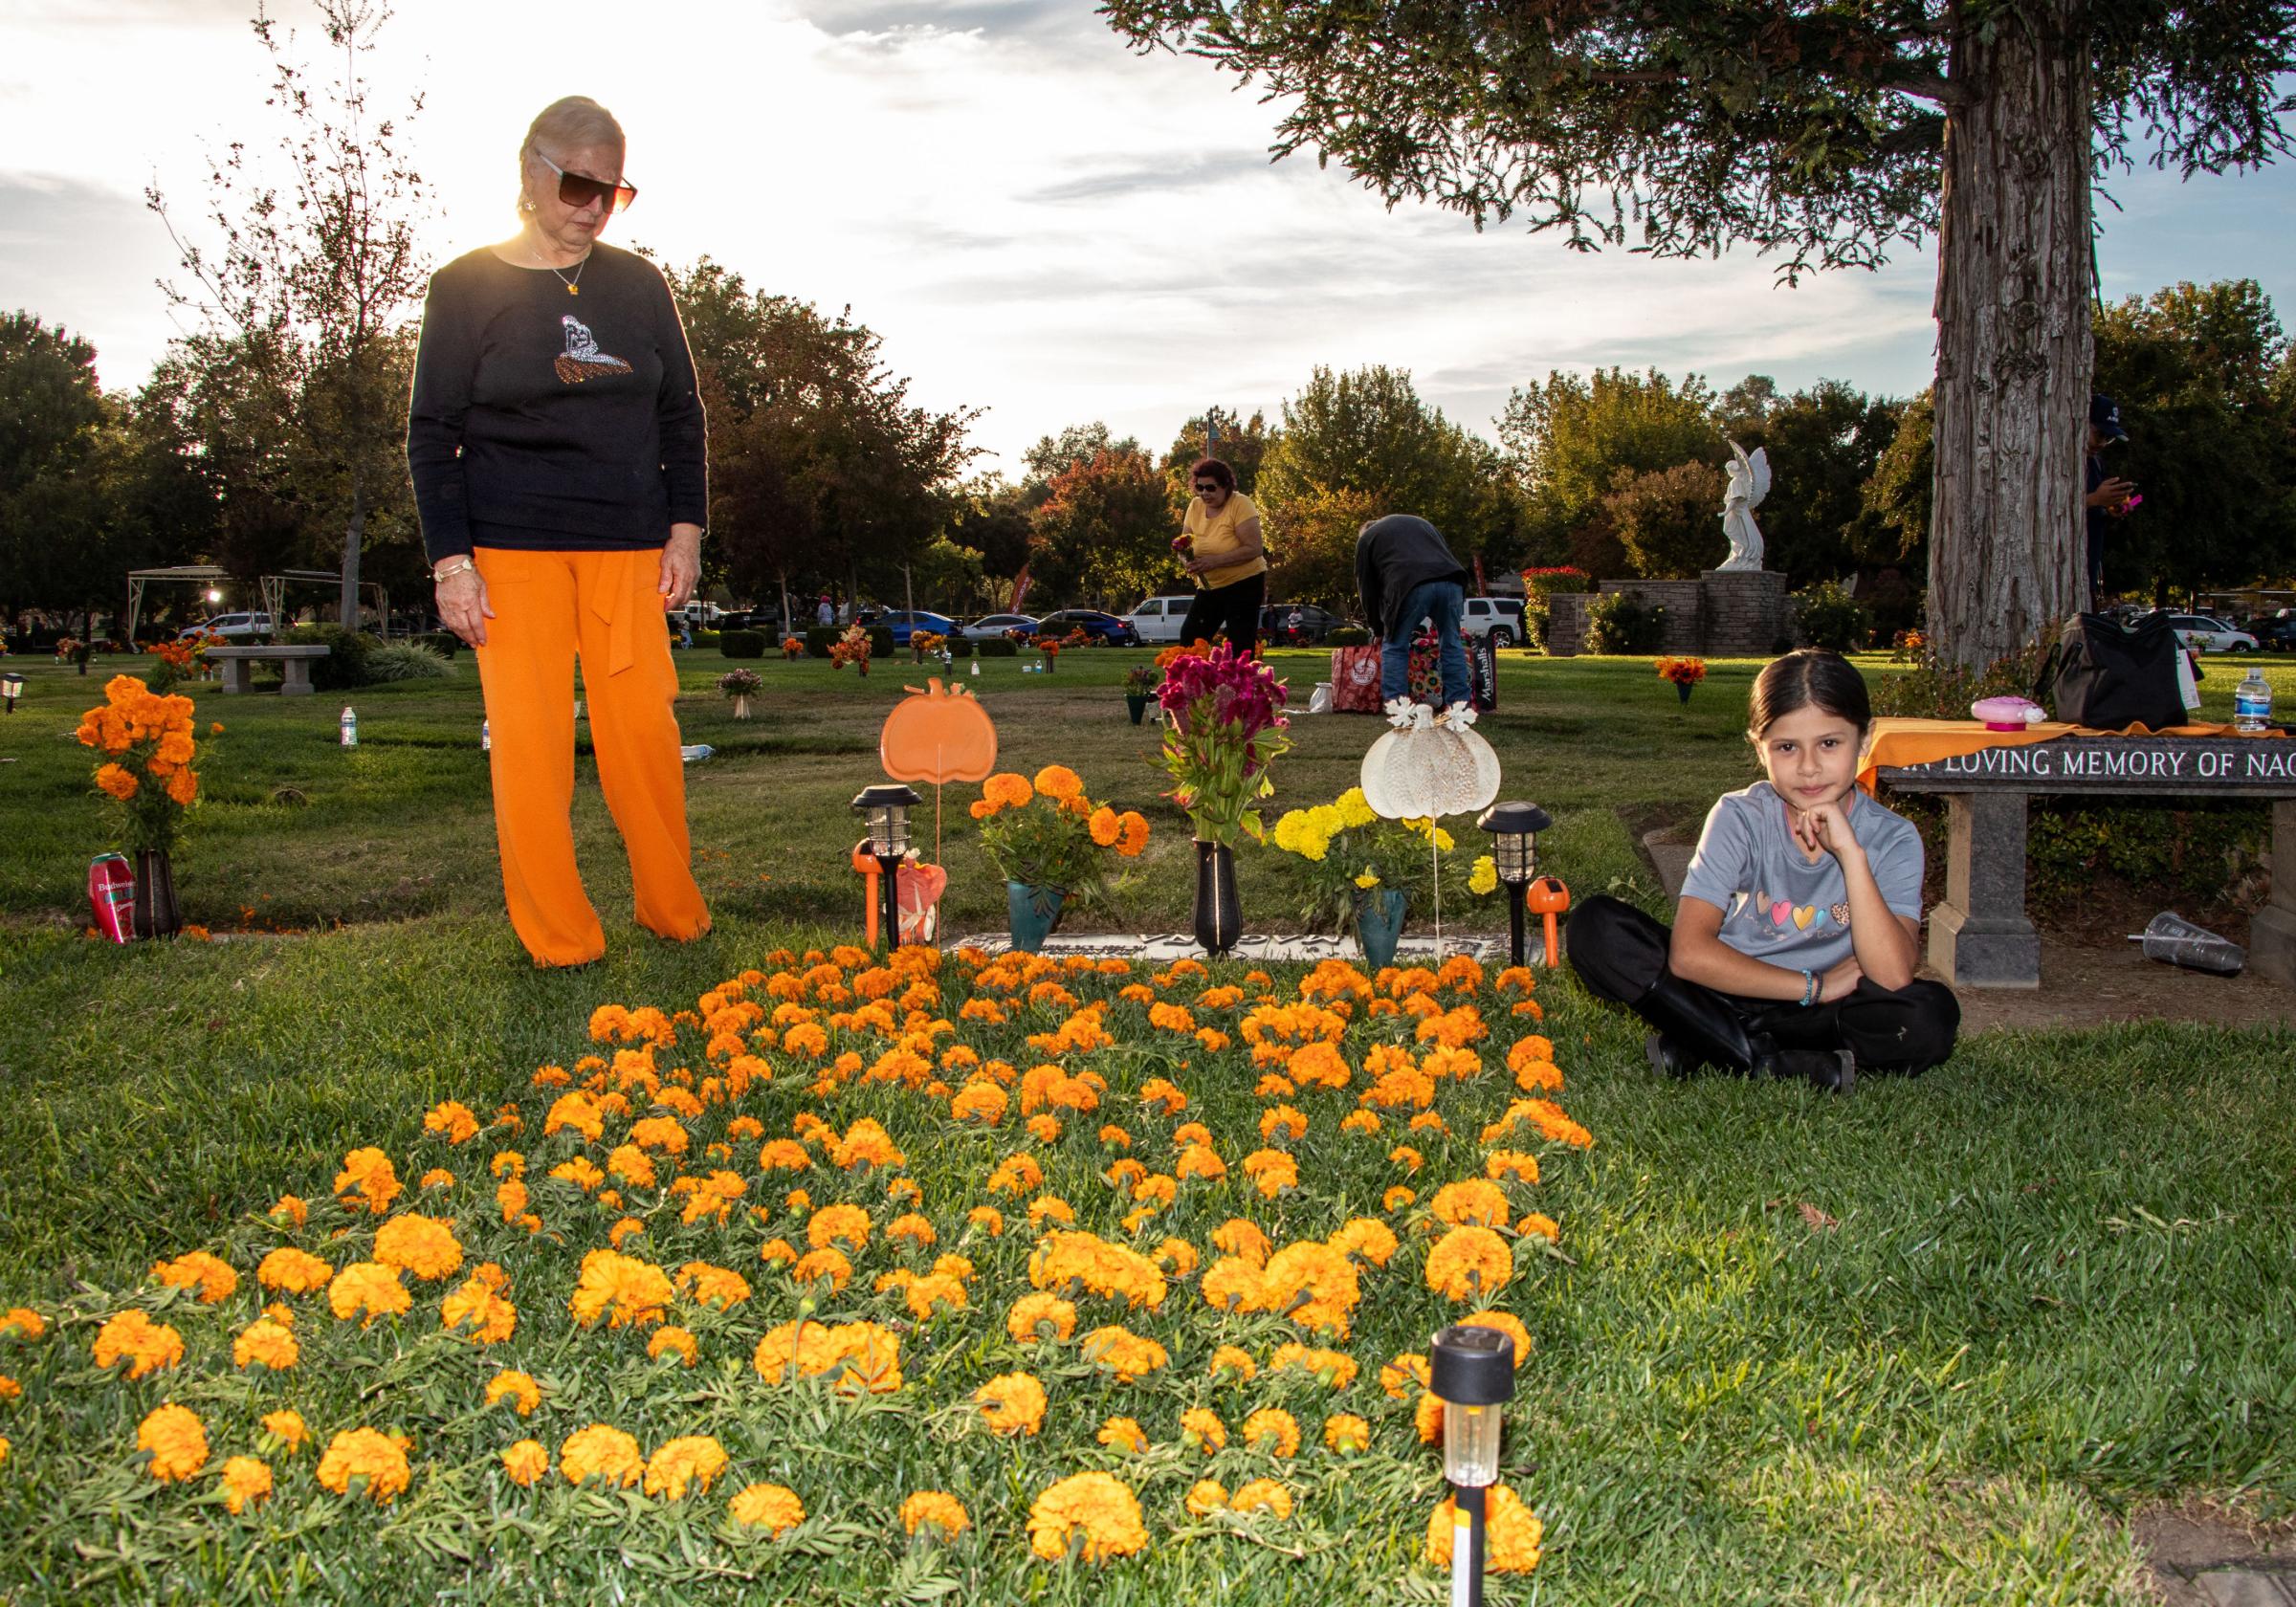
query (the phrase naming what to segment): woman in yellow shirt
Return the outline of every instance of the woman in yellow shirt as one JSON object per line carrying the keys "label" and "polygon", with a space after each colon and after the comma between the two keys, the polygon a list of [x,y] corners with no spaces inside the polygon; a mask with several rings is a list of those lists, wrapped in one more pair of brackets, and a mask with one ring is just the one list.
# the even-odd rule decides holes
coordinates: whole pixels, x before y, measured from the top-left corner
{"label": "woman in yellow shirt", "polygon": [[1182,528],[1188,543],[1183,565],[1200,587],[1180,633],[1182,644],[1225,635],[1239,658],[1255,652],[1268,569],[1259,511],[1250,498],[1237,491],[1232,468],[1220,459],[1207,457],[1196,463],[1190,474],[1194,495]]}

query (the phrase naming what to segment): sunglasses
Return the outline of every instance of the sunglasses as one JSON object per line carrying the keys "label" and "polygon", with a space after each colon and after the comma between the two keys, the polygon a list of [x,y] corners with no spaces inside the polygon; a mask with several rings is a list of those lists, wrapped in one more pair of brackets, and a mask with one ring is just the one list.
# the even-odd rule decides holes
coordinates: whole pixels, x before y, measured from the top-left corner
{"label": "sunglasses", "polygon": [[1194,490],[1200,494],[1215,492],[1223,489],[1218,482],[1210,481],[1199,481],[1194,483]]}
{"label": "sunglasses", "polygon": [[627,209],[636,197],[636,187],[624,181],[608,182],[567,171],[538,150],[533,154],[559,178],[558,197],[563,205],[579,209],[603,200],[607,212],[619,212]]}

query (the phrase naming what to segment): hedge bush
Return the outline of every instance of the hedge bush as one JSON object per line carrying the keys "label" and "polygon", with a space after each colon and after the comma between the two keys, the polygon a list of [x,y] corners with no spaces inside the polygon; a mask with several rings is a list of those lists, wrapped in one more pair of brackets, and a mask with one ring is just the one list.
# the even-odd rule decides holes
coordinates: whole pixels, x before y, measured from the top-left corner
{"label": "hedge bush", "polygon": [[348,690],[370,684],[368,657],[382,643],[372,634],[350,631],[339,624],[319,624],[295,627],[284,634],[283,641],[289,645],[324,645],[330,649],[327,655],[310,662],[311,680],[316,691],[328,692]]}
{"label": "hedge bush", "polygon": [[806,656],[827,660],[830,655],[831,649],[842,634],[842,627],[817,625],[806,628],[804,635]]}
{"label": "hedge bush", "polygon": [[1641,592],[1628,591],[1601,595],[1588,605],[1584,648],[1590,654],[1638,654],[1657,651],[1663,642],[1666,613],[1663,606],[1647,606]]}
{"label": "hedge bush", "polygon": [[976,644],[977,655],[982,657],[1013,657],[1018,655],[1018,644],[1009,638],[999,637],[981,641]]}
{"label": "hedge bush", "polygon": [[1798,633],[1811,646],[1844,652],[1862,649],[1871,635],[1871,620],[1865,606],[1836,583],[1825,581],[1793,594]]}
{"label": "hedge bush", "polygon": [[1326,645],[1333,647],[1353,647],[1369,645],[1372,640],[1369,630],[1365,627],[1353,626],[1344,626],[1334,628],[1325,637]]}
{"label": "hedge bush", "polygon": [[386,684],[393,682],[445,678],[453,672],[453,668],[443,653],[421,641],[378,642],[366,654],[364,671],[367,684]]}
{"label": "hedge bush", "polygon": [[432,649],[448,659],[453,659],[463,645],[460,639],[449,631],[423,632],[410,638],[413,642]]}
{"label": "hedge bush", "polygon": [[732,659],[762,659],[767,649],[768,637],[764,632],[746,629],[728,629],[719,632],[718,649],[722,656]]}

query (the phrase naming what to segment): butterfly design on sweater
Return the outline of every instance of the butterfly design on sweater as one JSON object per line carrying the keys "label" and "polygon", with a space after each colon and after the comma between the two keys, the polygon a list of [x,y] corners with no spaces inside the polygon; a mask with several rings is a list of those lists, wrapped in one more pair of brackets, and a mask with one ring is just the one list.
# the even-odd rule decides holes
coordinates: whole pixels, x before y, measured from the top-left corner
{"label": "butterfly design on sweater", "polygon": [[554,370],[562,381],[570,385],[578,385],[592,377],[629,373],[633,370],[626,361],[601,350],[591,330],[573,315],[564,315],[561,320],[564,332],[565,351],[554,361]]}

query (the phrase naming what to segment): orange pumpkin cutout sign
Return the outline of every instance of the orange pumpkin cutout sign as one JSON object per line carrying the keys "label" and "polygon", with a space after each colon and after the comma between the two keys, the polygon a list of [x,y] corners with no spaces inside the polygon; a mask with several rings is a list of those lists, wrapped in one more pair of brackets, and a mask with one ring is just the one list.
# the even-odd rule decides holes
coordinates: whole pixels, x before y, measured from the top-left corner
{"label": "orange pumpkin cutout sign", "polygon": [[894,781],[933,783],[936,787],[936,861],[940,858],[941,806],[939,788],[947,781],[982,781],[995,771],[998,747],[995,726],[982,703],[963,687],[944,688],[939,678],[928,678],[928,690],[905,687],[910,695],[896,705],[885,722],[880,735],[880,759],[886,775]]}
{"label": "orange pumpkin cutout sign", "polygon": [[980,781],[994,772],[998,748],[995,727],[983,706],[963,688],[944,689],[939,678],[931,678],[927,690],[904,688],[913,694],[897,704],[881,728],[880,754],[885,774],[894,781],[916,782]]}

